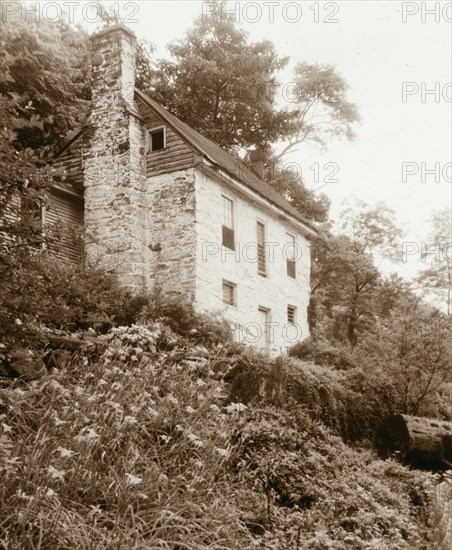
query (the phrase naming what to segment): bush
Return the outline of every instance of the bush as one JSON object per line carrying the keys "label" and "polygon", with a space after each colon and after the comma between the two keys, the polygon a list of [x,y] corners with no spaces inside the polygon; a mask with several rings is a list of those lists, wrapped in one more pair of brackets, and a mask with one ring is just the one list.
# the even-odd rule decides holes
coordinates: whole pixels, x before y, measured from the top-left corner
{"label": "bush", "polygon": [[[176,354],[158,351],[171,329],[159,323],[113,329],[100,339],[105,345],[95,362],[82,353],[70,364],[27,385],[16,381],[0,391],[0,515],[0,545],[10,550],[76,548],[190,548],[218,550],[250,548],[316,550],[376,549],[427,550],[435,546],[426,524],[428,500],[421,487],[431,478],[428,473],[411,471],[394,462],[377,460],[371,451],[348,447],[315,417],[307,407],[286,399],[284,407],[265,403],[248,406],[236,401],[225,403],[225,384],[214,373],[218,347],[210,348],[202,366],[190,360],[196,344]],[[306,383],[314,392],[316,378],[324,386],[329,378],[329,394],[336,399],[332,385],[345,374],[319,367],[307,368]],[[232,363],[246,365],[255,376],[273,365],[261,361],[261,356],[248,351],[228,358]],[[293,380],[301,366],[294,362],[289,373],[273,368],[271,375],[276,382]]]}
{"label": "bush", "polygon": [[277,404],[283,407],[294,402],[305,410],[313,420],[322,422],[346,441],[372,440],[375,430],[383,418],[390,414],[401,412],[401,400],[396,388],[391,383],[375,374],[358,369],[347,371],[339,371],[326,367],[301,362],[294,359],[285,360],[281,369],[276,368],[277,362],[266,361],[256,355],[253,361],[249,354],[245,353],[236,363],[231,391],[231,400],[241,400],[244,404],[266,402]]}
{"label": "bush", "polygon": [[34,347],[33,339],[38,337],[40,326],[67,332],[92,329],[101,334],[107,333],[111,328],[149,322],[162,321],[177,335],[188,342],[206,346],[233,343],[229,324],[214,315],[197,313],[190,303],[166,296],[157,287],[152,293],[134,292],[120,285],[116,277],[100,269],[59,263],[44,254],[31,255],[24,252],[13,257],[0,256],[0,278],[4,281],[0,301],[0,328],[3,342],[7,346]]}
{"label": "bush", "polygon": [[332,344],[325,340],[316,340],[308,338],[293,346],[289,351],[289,355],[306,361],[311,361],[319,365],[328,366],[342,370],[354,368],[358,366],[348,345],[336,343]]}
{"label": "bush", "polygon": [[170,327],[174,333],[192,342],[205,346],[210,346],[220,344],[232,343],[232,334],[229,324],[224,320],[212,314],[202,313],[196,312],[192,304],[179,298],[169,297],[165,296],[161,289],[157,287],[149,296],[146,307],[142,310],[141,317],[141,321],[160,321]]}
{"label": "bush", "polygon": [[233,465],[240,479],[245,479],[249,487],[255,487],[255,494],[260,488],[261,500],[251,499],[244,503],[251,525],[263,527],[261,548],[296,548],[300,550],[351,549],[411,549],[426,550],[434,546],[433,534],[425,525],[429,499],[425,486],[433,481],[428,474],[409,470],[396,462],[376,460],[371,451],[349,448],[323,426],[315,422],[298,407],[281,410],[263,406],[250,408],[241,416],[237,429],[236,439],[238,447],[233,457]]}
{"label": "bush", "polygon": [[0,328],[5,344],[14,343],[18,345],[29,345],[32,331],[40,326],[71,332],[91,328],[105,334],[112,326],[129,325],[137,322],[149,298],[143,294],[135,294],[119,285],[115,277],[98,269],[57,263],[52,258],[41,254],[33,256],[23,253],[10,257],[0,256],[0,276],[3,286],[0,301]]}

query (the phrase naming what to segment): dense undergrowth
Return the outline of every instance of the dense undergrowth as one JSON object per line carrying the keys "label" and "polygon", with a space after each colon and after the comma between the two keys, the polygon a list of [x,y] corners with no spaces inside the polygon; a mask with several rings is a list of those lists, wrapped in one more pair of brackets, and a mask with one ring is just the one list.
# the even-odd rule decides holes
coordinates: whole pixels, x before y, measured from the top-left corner
{"label": "dense undergrowth", "polygon": [[0,468],[2,477],[0,539],[4,549],[70,548],[93,549],[127,548],[218,549],[241,548],[278,548],[321,549],[327,548],[424,549],[433,547],[428,534],[428,482],[433,482],[430,474],[411,471],[394,462],[379,461],[370,450],[348,447],[337,434],[311,415],[309,410],[290,400],[279,406],[270,392],[245,404],[230,398],[231,383],[223,381],[225,368],[232,373],[237,364],[258,357],[229,344],[214,344],[208,349],[174,333],[167,325],[155,324],[114,329],[92,346],[74,356],[70,364],[28,384],[17,380],[0,389],[1,423]]}
{"label": "dense undergrowth", "polygon": [[395,462],[378,460],[368,443],[378,419],[397,408],[396,391],[359,368],[342,371],[289,359],[275,362],[231,342],[221,321],[195,314],[190,307],[156,293],[150,297],[135,297],[117,289],[113,280],[97,272],[68,272],[36,263],[41,271],[34,287],[29,275],[18,272],[10,282],[8,300],[2,302],[3,350],[25,345],[38,351],[50,332],[86,339],[86,345],[61,364],[34,380],[3,380],[0,390],[0,546],[1,550],[112,549],[231,549],[236,548],[291,549],[429,549],[434,547],[430,493],[436,478],[430,473],[413,471]]}

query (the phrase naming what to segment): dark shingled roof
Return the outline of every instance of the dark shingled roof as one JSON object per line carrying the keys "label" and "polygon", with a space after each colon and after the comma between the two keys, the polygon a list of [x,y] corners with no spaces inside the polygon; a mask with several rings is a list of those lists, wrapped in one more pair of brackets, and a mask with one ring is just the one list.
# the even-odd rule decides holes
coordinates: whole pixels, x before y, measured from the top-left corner
{"label": "dark shingled roof", "polygon": [[146,105],[152,109],[183,139],[193,148],[199,153],[213,163],[266,199],[279,207],[296,219],[304,224],[310,229],[316,232],[316,228],[272,187],[260,178],[239,159],[234,157],[219,146],[192,128],[169,112],[154,100],[136,89],[135,92],[137,96]]}

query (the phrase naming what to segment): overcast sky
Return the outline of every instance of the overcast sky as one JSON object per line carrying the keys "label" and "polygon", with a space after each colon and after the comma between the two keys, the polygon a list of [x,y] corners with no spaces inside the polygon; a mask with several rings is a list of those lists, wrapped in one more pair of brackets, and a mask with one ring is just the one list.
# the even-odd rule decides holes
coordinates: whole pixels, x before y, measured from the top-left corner
{"label": "overcast sky", "polygon": [[[336,182],[327,183],[322,189],[332,200],[332,216],[337,215],[343,201],[353,196],[371,203],[382,200],[395,210],[399,221],[407,231],[406,241],[428,242],[428,218],[433,210],[452,206],[452,170],[450,166],[452,145],[451,116],[451,100],[452,2],[415,2],[351,0],[334,2],[228,2],[229,9],[235,9],[237,19],[253,41],[268,38],[274,43],[279,54],[290,56],[290,63],[281,80],[290,83],[293,66],[299,62],[331,64],[341,73],[350,86],[349,99],[358,105],[362,119],[355,142],[331,142],[327,153],[305,143],[290,158],[301,166],[305,180],[311,188],[319,188],[328,172],[324,169],[326,162],[337,165]],[[150,40],[156,47],[155,58],[169,56],[165,46],[171,41],[182,37],[195,18],[212,9],[210,2],[166,0],[136,2],[107,2],[134,31],[138,37]],[[411,259],[401,267],[401,272],[410,277],[419,264],[419,259]],[[308,168],[318,162],[320,183],[313,182],[314,171]],[[78,21],[83,10],[81,2],[74,10]],[[410,174],[403,178],[403,162]],[[423,172],[440,168],[437,175]],[[404,101],[402,97],[404,82],[407,94]]]}

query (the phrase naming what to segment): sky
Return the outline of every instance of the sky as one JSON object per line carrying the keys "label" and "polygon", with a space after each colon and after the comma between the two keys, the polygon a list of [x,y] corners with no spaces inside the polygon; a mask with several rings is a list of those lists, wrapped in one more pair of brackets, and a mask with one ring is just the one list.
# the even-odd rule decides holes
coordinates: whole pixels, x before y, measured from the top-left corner
{"label": "sky", "polygon": [[[298,1],[242,2],[228,1],[228,10],[233,11],[240,26],[248,32],[250,41],[269,39],[275,44],[278,54],[290,56],[290,64],[279,77],[283,84],[291,83],[293,67],[300,62],[332,64],[349,84],[349,100],[356,104],[361,116],[361,122],[356,128],[357,138],[353,141],[332,141],[325,152],[306,142],[286,160],[300,165],[306,184],[313,189],[320,189],[332,200],[331,217],[337,220],[340,210],[354,197],[372,204],[381,200],[395,210],[398,222],[407,231],[403,241],[416,244],[408,247],[400,243],[401,258],[404,250],[421,249],[421,243],[429,243],[429,218],[433,210],[452,208],[452,167],[451,162],[452,140],[452,2],[416,2],[351,0],[332,2]],[[150,0],[130,2],[105,2],[140,38],[150,40],[156,47],[155,58],[168,57],[167,44],[175,39],[182,38],[197,17],[208,17],[213,3],[196,0]],[[92,30],[96,27],[92,11],[86,6],[95,2],[74,2],[74,19]],[[411,278],[420,266],[420,254],[406,255],[397,272]],[[39,2],[43,5],[53,2]]]}

